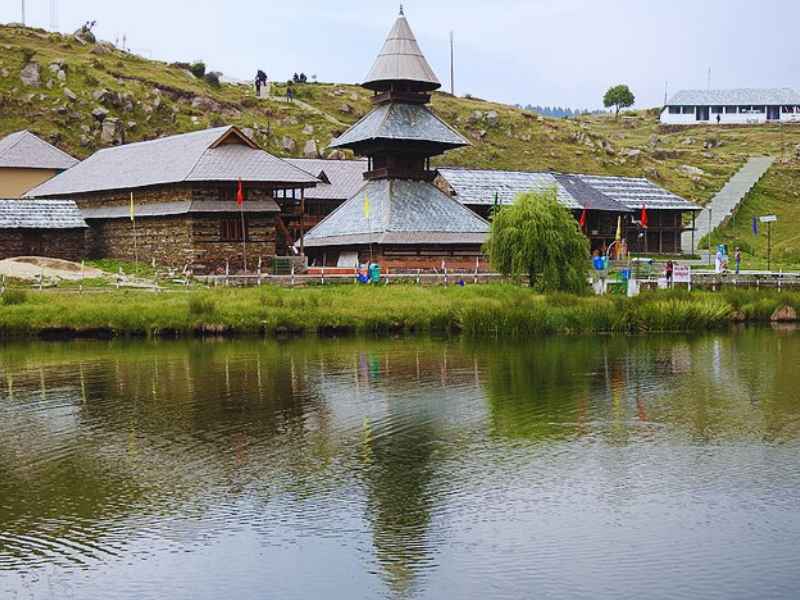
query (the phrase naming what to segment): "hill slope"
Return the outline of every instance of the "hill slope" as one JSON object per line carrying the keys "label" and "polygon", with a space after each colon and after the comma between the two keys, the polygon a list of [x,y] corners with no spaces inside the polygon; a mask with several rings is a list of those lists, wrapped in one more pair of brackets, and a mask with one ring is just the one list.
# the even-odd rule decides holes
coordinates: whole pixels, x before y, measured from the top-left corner
{"label": "hill slope", "polygon": [[[318,151],[325,155],[328,142],[370,109],[369,92],[351,84],[308,84],[295,86],[297,103],[284,103],[285,85],[272,86],[273,99],[255,99],[251,86],[226,84],[216,88],[178,65],[148,60],[104,44],[86,44],[75,38],[22,27],[0,26],[0,137],[18,129],[29,129],[82,159],[100,147],[230,123],[246,129],[265,149],[279,156],[297,156]],[[773,198],[769,208],[793,220],[798,215],[800,127],[765,126],[721,129],[710,126],[668,130],[659,125],[656,111],[630,112],[618,120],[603,115],[564,120],[545,118],[502,104],[435,93],[433,109],[473,141],[473,146],[448,153],[437,163],[487,168],[568,171],[648,177],[678,194],[702,204],[713,196],[750,155],[767,154],[781,158],[753,194],[753,210],[761,210],[760,198]],[[777,234],[787,257],[800,255],[800,240],[786,232]],[[723,234],[735,239],[741,235],[741,223],[723,229]]]}

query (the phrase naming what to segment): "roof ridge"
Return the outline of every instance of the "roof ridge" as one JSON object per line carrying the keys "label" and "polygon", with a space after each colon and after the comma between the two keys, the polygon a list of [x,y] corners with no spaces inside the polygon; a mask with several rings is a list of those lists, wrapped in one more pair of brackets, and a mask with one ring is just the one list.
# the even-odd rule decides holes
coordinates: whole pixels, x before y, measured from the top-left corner
{"label": "roof ridge", "polygon": [[25,134],[32,135],[26,128],[25,130],[21,130],[16,132],[13,132],[4,138],[3,139],[13,136],[20,136],[5,150],[4,155],[11,151],[21,142],[25,135]]}

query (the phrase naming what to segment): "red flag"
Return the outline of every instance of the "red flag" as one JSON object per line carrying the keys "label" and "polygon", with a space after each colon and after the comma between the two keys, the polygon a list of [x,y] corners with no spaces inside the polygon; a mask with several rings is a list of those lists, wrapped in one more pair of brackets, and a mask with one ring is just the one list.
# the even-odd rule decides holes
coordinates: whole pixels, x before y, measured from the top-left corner
{"label": "red flag", "polygon": [[641,211],[640,221],[643,228],[647,228],[648,226],[648,218],[647,211],[644,205],[643,204]]}
{"label": "red flag", "polygon": [[236,196],[236,202],[239,207],[243,206],[245,198],[244,199],[243,185],[241,180],[239,178],[237,191]]}
{"label": "red flag", "polygon": [[581,214],[579,219],[579,223],[581,230],[584,230],[586,225],[587,215],[587,210],[588,209],[584,208]]}

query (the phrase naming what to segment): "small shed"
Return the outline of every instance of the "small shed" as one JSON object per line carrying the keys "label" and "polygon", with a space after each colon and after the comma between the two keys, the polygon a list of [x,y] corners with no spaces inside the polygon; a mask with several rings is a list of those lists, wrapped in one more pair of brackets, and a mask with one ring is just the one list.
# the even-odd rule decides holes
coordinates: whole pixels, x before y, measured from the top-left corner
{"label": "small shed", "polygon": [[32,188],[41,184],[78,163],[76,159],[41,139],[41,138],[26,130],[10,134],[0,140],[0,198],[19,198]]}
{"label": "small shed", "polygon": [[85,257],[87,225],[75,203],[71,200],[57,199],[0,199],[0,259],[22,256],[41,256],[73,261],[78,261]]}

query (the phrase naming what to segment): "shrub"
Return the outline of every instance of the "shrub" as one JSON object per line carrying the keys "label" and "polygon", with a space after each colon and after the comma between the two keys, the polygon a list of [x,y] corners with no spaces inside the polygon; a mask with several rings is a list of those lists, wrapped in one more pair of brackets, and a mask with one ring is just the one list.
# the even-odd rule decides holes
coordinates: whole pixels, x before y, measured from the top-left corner
{"label": "shrub", "polygon": [[0,301],[3,305],[8,306],[24,304],[27,300],[27,293],[22,290],[10,289],[12,290],[6,290],[0,297]]}
{"label": "shrub", "polygon": [[206,74],[206,67],[205,63],[201,61],[196,62],[191,64],[189,68],[190,72],[199,79],[205,78]]}
{"label": "shrub", "polygon": [[205,74],[205,81],[213,87],[220,87],[220,74],[216,72],[209,72]]}

